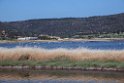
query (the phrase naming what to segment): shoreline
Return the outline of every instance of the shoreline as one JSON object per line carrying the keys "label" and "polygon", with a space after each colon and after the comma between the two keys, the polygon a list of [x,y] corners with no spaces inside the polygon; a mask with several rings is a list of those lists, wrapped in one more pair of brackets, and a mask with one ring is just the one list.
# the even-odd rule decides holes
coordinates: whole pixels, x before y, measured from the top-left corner
{"label": "shoreline", "polygon": [[0,43],[9,43],[22,42],[57,42],[70,41],[124,41],[124,38],[99,38],[85,39],[74,39],[70,38],[70,39],[56,40],[0,40]]}
{"label": "shoreline", "polygon": [[124,68],[112,68],[98,67],[86,67],[88,68],[82,67],[70,67],[56,66],[0,66],[0,70],[4,69],[5,70],[61,70],[66,71],[64,70],[70,71],[74,70],[75,71],[95,71],[106,72],[110,72],[108,71],[113,72],[124,72]]}

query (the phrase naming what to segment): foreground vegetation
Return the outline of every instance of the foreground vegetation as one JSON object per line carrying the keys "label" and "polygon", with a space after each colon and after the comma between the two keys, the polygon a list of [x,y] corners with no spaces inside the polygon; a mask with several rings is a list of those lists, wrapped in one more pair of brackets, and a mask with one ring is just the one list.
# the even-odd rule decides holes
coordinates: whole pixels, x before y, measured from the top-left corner
{"label": "foreground vegetation", "polygon": [[39,48],[10,48],[12,49],[4,48],[0,48],[0,66],[27,66],[25,65],[34,66],[56,66],[73,67],[95,67],[118,68],[124,68],[124,50],[92,50],[81,48],[83,49],[51,49],[51,50]]}
{"label": "foreground vegetation", "polygon": [[8,60],[2,61],[0,64],[0,66],[53,66],[68,67],[81,67],[85,68],[92,67],[98,67],[102,68],[100,67],[107,68],[124,68],[124,62],[112,61],[102,61],[96,60],[98,61],[94,60],[91,60],[77,61],[70,60],[66,58],[62,59],[64,58],[58,58],[60,59],[56,59],[44,61],[35,61],[31,60],[33,61],[27,60],[16,61]]}

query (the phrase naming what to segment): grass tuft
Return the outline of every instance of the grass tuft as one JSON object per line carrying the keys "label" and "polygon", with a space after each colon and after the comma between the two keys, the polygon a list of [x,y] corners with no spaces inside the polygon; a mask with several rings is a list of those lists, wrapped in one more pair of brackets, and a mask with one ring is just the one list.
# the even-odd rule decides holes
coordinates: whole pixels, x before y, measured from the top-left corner
{"label": "grass tuft", "polygon": [[32,65],[49,66],[58,66],[73,67],[77,66],[82,67],[113,67],[124,68],[124,50],[94,50],[81,48],[79,49],[61,49],[63,48],[55,49],[50,49],[34,48],[21,48],[17,47],[19,48],[10,48],[12,49],[6,48],[0,48],[0,65],[6,66],[11,65]]}

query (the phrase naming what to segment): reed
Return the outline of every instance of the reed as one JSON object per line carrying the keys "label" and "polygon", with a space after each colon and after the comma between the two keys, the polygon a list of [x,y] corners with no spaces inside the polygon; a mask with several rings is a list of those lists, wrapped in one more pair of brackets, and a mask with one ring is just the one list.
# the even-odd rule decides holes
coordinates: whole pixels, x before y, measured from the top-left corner
{"label": "reed", "polygon": [[82,48],[74,49],[65,49],[61,48],[55,49],[47,49],[39,48],[23,47],[17,47],[15,48],[0,48],[0,61],[12,60],[13,61],[21,61],[25,60],[32,61],[45,61],[54,59],[59,58],[65,57],[66,58],[73,61],[80,61],[91,60],[106,61],[115,61],[124,62],[124,50],[94,50]]}

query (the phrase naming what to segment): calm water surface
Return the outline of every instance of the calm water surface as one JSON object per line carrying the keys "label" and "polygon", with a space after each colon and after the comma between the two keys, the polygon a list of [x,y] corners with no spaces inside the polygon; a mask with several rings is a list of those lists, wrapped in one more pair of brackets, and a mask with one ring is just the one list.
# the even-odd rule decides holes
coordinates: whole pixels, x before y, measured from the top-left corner
{"label": "calm water surface", "polygon": [[116,73],[118,72],[102,72],[88,71],[90,72],[84,71],[57,71],[53,70],[55,71],[36,70],[38,71],[34,70],[22,70],[24,71],[16,70],[0,70],[0,83],[123,83],[124,81],[124,74],[120,72]]}
{"label": "calm water surface", "polygon": [[73,48],[71,49],[79,48],[83,48],[98,49],[112,49],[119,50],[124,49],[124,41],[86,41],[88,42],[82,41],[65,41],[63,42],[24,42],[10,43],[0,43],[0,47],[13,48],[18,46],[23,47],[36,47],[49,49],[58,48]]}

